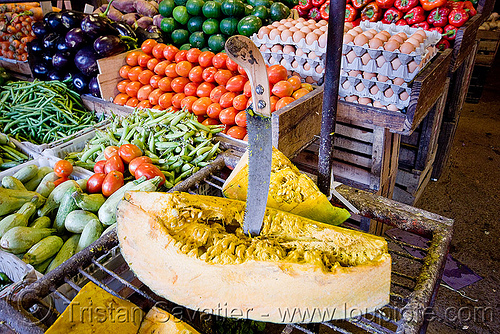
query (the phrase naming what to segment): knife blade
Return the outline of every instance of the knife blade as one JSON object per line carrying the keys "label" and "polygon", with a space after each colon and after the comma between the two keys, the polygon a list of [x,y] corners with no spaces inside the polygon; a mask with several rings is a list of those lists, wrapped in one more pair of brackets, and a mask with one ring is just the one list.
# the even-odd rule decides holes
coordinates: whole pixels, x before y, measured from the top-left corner
{"label": "knife blade", "polygon": [[270,90],[267,73],[267,69],[262,55],[259,50],[249,38],[239,35],[228,38],[225,46],[228,57],[244,69],[250,81],[252,92],[253,111],[247,108],[248,154],[248,187],[243,228],[245,234],[259,235],[261,230],[265,213],[269,188],[272,160],[272,128],[270,102]]}

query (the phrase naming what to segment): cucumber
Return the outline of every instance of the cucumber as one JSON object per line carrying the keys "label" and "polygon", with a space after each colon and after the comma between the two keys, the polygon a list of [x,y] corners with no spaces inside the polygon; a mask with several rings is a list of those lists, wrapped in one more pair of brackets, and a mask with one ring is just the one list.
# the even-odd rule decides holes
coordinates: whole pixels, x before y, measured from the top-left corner
{"label": "cucumber", "polygon": [[15,190],[27,190],[23,183],[17,179],[12,176],[6,176],[2,178],[2,182],[1,183],[3,187],[8,189]]}
{"label": "cucumber", "polygon": [[36,175],[27,182],[24,184],[27,190],[34,191],[38,186],[46,175],[52,172],[53,172],[52,168],[46,166],[38,169]]}
{"label": "cucumber", "polygon": [[98,239],[102,234],[103,230],[103,226],[98,219],[94,219],[89,222],[88,223],[83,230],[80,237],[77,248],[76,247],[76,252],[80,251],[88,246]]}
{"label": "cucumber", "polygon": [[48,236],[39,241],[28,250],[23,257],[23,261],[31,265],[40,264],[50,258],[57,254],[64,243],[60,237],[56,236]]}
{"label": "cucumber", "polygon": [[96,215],[88,211],[82,210],[74,210],[68,214],[64,222],[64,225],[67,231],[75,233],[82,233],[82,232],[87,224],[88,223],[93,220],[98,219]]}
{"label": "cucumber", "polygon": [[40,182],[35,191],[45,197],[48,197],[55,187],[54,182],[55,181],[59,178],[56,174],[55,172],[51,172],[44,176],[44,177]]}
{"label": "cucumber", "polygon": [[73,234],[63,245],[57,254],[46,269],[45,273],[49,272],[70,258],[74,255],[79,242],[80,236],[79,234]]}
{"label": "cucumber", "polygon": [[162,181],[162,177],[157,176],[152,179],[145,181],[142,177],[135,181],[130,182],[126,184],[109,196],[106,201],[101,207],[98,212],[99,220],[105,225],[111,225],[116,222],[116,209],[119,202],[123,197],[127,191],[155,191],[158,185]]}
{"label": "cucumber", "polygon": [[33,266],[35,270],[42,274],[44,274],[46,270],[52,261],[55,257],[55,256],[49,258],[48,259],[41,263]]}
{"label": "cucumber", "polygon": [[31,179],[35,177],[38,171],[38,166],[37,166],[33,164],[24,167],[17,171],[13,176],[14,177],[23,183],[23,184],[27,182]]}
{"label": "cucumber", "polygon": [[24,204],[17,212],[9,215],[3,218],[0,222],[0,238],[8,231],[14,227],[19,226],[24,226],[24,227],[28,226],[29,220],[36,210],[36,206],[33,202],[29,202]]}
{"label": "cucumber", "polygon": [[81,190],[85,192],[87,188],[87,181],[89,180],[85,179],[80,179],[76,180],[76,181],[80,187],[81,189]]}
{"label": "cucumber", "polygon": [[55,218],[53,227],[57,230],[58,234],[62,234],[65,230],[65,222],[67,215],[78,208],[72,196],[73,191],[70,190],[65,193],[61,201]]}
{"label": "cucumber", "polygon": [[64,195],[67,191],[71,190],[71,193],[79,189],[79,185],[73,180],[69,180],[62,183],[53,190],[50,194],[46,201],[44,206],[38,210],[38,216],[45,216],[49,214],[54,209],[58,208]]}
{"label": "cucumber", "polygon": [[12,253],[17,254],[25,252],[29,249],[35,244],[42,239],[50,235],[54,234],[57,230],[50,228],[36,228],[20,226],[16,226],[11,229],[4,234],[0,240],[0,245],[4,250]]}
{"label": "cucumber", "polygon": [[41,216],[43,217],[39,217],[29,225],[29,227],[38,228],[50,228],[52,224],[52,222],[50,218],[46,216]]}
{"label": "cucumber", "polygon": [[80,209],[93,212],[97,212],[107,199],[103,195],[98,193],[94,194],[88,194],[76,191],[72,195],[77,205]]}
{"label": "cucumber", "polygon": [[14,212],[20,208],[27,202],[32,202],[38,207],[42,205],[45,202],[46,198],[35,192],[24,190],[13,190],[1,187],[0,188],[0,216],[6,215]]}

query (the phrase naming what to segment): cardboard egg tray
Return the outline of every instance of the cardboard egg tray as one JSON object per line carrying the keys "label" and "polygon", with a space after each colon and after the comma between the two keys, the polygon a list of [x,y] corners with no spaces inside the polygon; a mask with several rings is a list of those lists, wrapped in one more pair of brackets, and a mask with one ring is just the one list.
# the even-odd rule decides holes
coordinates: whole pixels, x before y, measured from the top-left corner
{"label": "cardboard egg tray", "polygon": [[264,35],[264,38],[260,39],[258,38],[257,34],[253,34],[250,38],[255,44],[258,48],[262,45],[266,45],[269,49],[278,44],[281,45],[292,45],[297,49],[299,48],[304,50],[313,51],[320,57],[326,54],[326,47],[320,47],[318,41],[314,41],[311,45],[306,43],[305,39],[300,40],[298,43],[294,42],[293,38],[291,37],[284,41],[281,38],[281,36],[277,36],[273,39],[270,39],[268,35]]}
{"label": "cardboard egg tray", "polygon": [[[436,43],[441,39],[441,35],[434,31],[425,31],[427,37],[421,45],[414,51],[409,54],[402,53],[398,50],[392,51],[387,51],[380,47],[377,49],[372,49],[366,44],[362,46],[357,46],[352,42],[343,45],[342,50],[342,68],[345,70],[358,70],[373,73],[375,72],[386,76],[392,79],[398,77],[403,78],[406,82],[410,82],[418,73],[437,53]],[[386,30],[392,35],[403,32],[410,36],[419,29],[406,26],[397,26],[393,24],[388,25],[380,22],[374,22],[362,21],[360,27],[365,31],[374,29],[378,32]],[[410,72],[409,65],[413,60],[418,66]],[[353,58],[350,63],[349,58]],[[397,62],[392,62],[397,58]],[[354,53],[355,57],[350,53]]]}
{"label": "cardboard egg tray", "polygon": [[[274,65],[270,63],[271,56],[276,62],[276,64],[280,64],[284,66],[287,70],[297,73],[301,78],[305,79],[310,76],[316,83],[322,80],[324,74],[325,62],[322,56],[314,59],[311,59],[306,56],[297,56],[291,53],[290,54],[286,54],[282,52],[272,52],[268,50],[262,53],[265,61],[268,65]],[[316,70],[316,66],[321,66],[323,69],[319,74]],[[310,67],[309,71],[304,69],[304,64],[308,63]],[[300,64],[296,67],[293,67],[292,64],[296,60]],[[285,60],[285,63],[282,63],[282,60]]]}
{"label": "cardboard egg tray", "polygon": [[[396,85],[389,82],[385,82],[377,81],[376,77],[369,79],[365,79],[359,73],[358,76],[353,76],[341,75],[339,87],[339,94],[341,97],[345,97],[353,95],[360,97],[366,97],[370,98],[374,101],[378,101],[382,104],[386,106],[390,104],[393,104],[401,110],[408,107],[410,100],[411,88],[409,88],[405,82],[403,85]],[[405,101],[400,98],[400,94],[406,91],[408,93],[408,97]],[[386,90],[391,88],[393,92],[392,96],[388,97],[385,94]],[[378,91],[376,94],[372,94],[371,90],[374,86],[378,87]],[[362,84],[363,88],[359,90],[359,84]]]}

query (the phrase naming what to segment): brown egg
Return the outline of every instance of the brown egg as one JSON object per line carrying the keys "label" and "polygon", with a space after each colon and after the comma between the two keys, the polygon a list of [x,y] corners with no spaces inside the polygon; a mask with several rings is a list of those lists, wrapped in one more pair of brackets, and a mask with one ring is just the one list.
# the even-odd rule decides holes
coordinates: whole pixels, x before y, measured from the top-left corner
{"label": "brown egg", "polygon": [[415,46],[411,43],[407,41],[402,44],[401,45],[399,48],[400,52],[405,54],[409,54],[414,51],[415,51]]}
{"label": "brown egg", "polygon": [[297,31],[298,31],[300,30],[296,27],[294,26],[290,28],[289,27],[289,31],[291,31],[293,33]]}
{"label": "brown egg", "polygon": [[303,67],[305,71],[309,71],[311,68],[310,64],[306,62],[306,63],[303,64]]}
{"label": "brown egg", "polygon": [[383,75],[378,74],[380,75],[377,76],[377,80],[381,82],[386,82],[388,79],[388,77]]}
{"label": "brown egg", "polygon": [[297,56],[301,57],[305,55],[304,51],[300,48],[297,48],[296,53],[295,51],[296,56]]}
{"label": "brown egg", "polygon": [[313,77],[309,76],[308,77],[307,76],[305,80],[306,82],[307,83],[313,84],[316,83],[316,82]]}
{"label": "brown egg", "polygon": [[422,37],[422,41],[426,39],[427,37],[427,36],[424,30],[420,30],[420,29],[416,31],[413,35],[417,35],[417,34],[421,36]]}
{"label": "brown egg", "polygon": [[285,58],[283,58],[280,62],[280,64],[286,68],[287,66],[286,65],[288,64]]}
{"label": "brown egg", "polygon": [[297,20],[297,21],[302,23],[306,21],[303,17],[299,17]]}
{"label": "brown egg", "polygon": [[376,35],[378,32],[374,29],[373,28],[367,31],[373,35]]}
{"label": "brown egg", "polygon": [[371,99],[367,97],[361,97],[358,99],[358,103],[362,104],[363,105],[367,105],[371,103],[372,103],[372,99]]}
{"label": "brown egg", "polygon": [[285,25],[281,25],[276,28],[281,32],[285,30],[288,30],[288,26],[287,28]]}
{"label": "brown egg", "polygon": [[310,25],[316,25],[316,21],[312,19],[310,19],[306,22]]}
{"label": "brown egg", "polygon": [[373,37],[376,38],[384,42],[385,42],[390,38],[384,34],[382,33],[384,32],[381,32],[377,34]]}
{"label": "brown egg", "polygon": [[348,102],[356,102],[358,101],[358,97],[356,95],[352,95],[347,97],[344,99]]}
{"label": "brown egg", "polygon": [[399,111],[399,109],[396,105],[392,104],[389,104],[387,107],[388,110],[393,111]]}
{"label": "brown egg", "polygon": [[376,62],[378,67],[382,67],[386,61],[384,57],[381,54],[378,58],[377,56]]}
{"label": "brown egg", "polygon": [[373,95],[376,95],[379,91],[379,89],[377,85],[373,85],[370,89],[370,93]]}
{"label": "brown egg", "polygon": [[282,24],[284,24],[288,22],[290,20],[287,18],[283,18],[285,19],[281,19],[279,22]]}
{"label": "brown egg", "polygon": [[313,31],[309,28],[310,27],[305,26],[301,28],[300,27],[300,31],[306,34],[306,35],[311,32]]}
{"label": "brown egg", "polygon": [[276,64],[277,62],[277,60],[273,57],[272,56],[268,59],[270,60],[268,61],[270,65]]}
{"label": "brown egg", "polygon": [[317,65],[315,71],[319,74],[321,74],[324,70],[324,69],[321,65]]}
{"label": "brown egg", "polygon": [[403,84],[404,83],[404,79],[399,77],[397,77],[393,79],[393,82],[394,84],[399,86]]}
{"label": "brown egg", "polygon": [[359,33],[362,33],[363,31],[363,30],[360,26],[356,26],[358,27],[353,28],[353,30]]}
{"label": "brown egg", "polygon": [[376,73],[364,72],[363,73],[363,78],[369,80],[372,78],[377,76],[377,74]]}
{"label": "brown egg", "polygon": [[307,58],[314,59],[318,58],[318,57],[314,51],[311,51],[307,56],[309,57]]}
{"label": "brown egg", "polygon": [[328,30],[328,26],[324,25],[326,26],[322,26],[317,29],[319,29],[324,32],[326,32]]}
{"label": "brown egg", "polygon": [[363,64],[364,65],[368,64],[368,63],[371,59],[371,57],[369,53],[367,51],[361,58],[361,60]]}
{"label": "brown egg", "polygon": [[344,34],[343,39],[343,44],[347,44],[354,41],[354,37],[352,35],[348,34]]}
{"label": "brown egg", "polygon": [[301,40],[305,38],[305,34],[302,31],[298,31],[293,34],[293,40],[295,43],[299,43]]}
{"label": "brown egg", "polygon": [[384,31],[379,32],[383,34],[388,38],[392,37],[391,36],[391,34],[387,31],[383,30]]}
{"label": "brown egg", "polygon": [[273,40],[277,37],[280,36],[281,32],[277,29],[276,28],[272,30],[271,30],[269,34],[269,38],[272,40]]}
{"label": "brown egg", "polygon": [[350,63],[352,63],[355,58],[357,57],[355,53],[351,50],[350,52],[346,54],[347,61]]}
{"label": "brown egg", "polygon": [[360,92],[364,90],[365,88],[364,84],[361,82],[359,83],[355,86],[356,91]]}
{"label": "brown egg", "polygon": [[262,44],[259,48],[260,51],[263,52],[268,50],[269,48],[264,44]]}
{"label": "brown egg", "polygon": [[328,21],[323,19],[317,22],[318,27],[319,26],[324,26],[328,25]]}
{"label": "brown egg", "polygon": [[343,84],[342,82],[342,87],[347,90],[348,88],[349,90],[350,84],[350,83],[347,79]]}
{"label": "brown egg", "polygon": [[415,33],[408,39],[414,39],[420,42],[420,43],[424,41],[425,39],[426,38],[421,35],[416,33]]}
{"label": "brown egg", "polygon": [[403,32],[399,32],[401,33],[396,34],[405,40],[408,38],[407,34]]}
{"label": "brown egg", "polygon": [[357,35],[361,34],[353,29],[349,30],[346,34],[348,34],[354,37],[359,36]]}
{"label": "brown egg", "polygon": [[383,41],[380,40],[380,39],[373,37],[369,42],[369,47],[373,49],[377,49],[383,45]]}
{"label": "brown egg", "polygon": [[327,34],[325,33],[321,35],[318,40],[319,47],[323,48],[327,46]]}
{"label": "brown egg", "polygon": [[[344,30],[348,29],[347,30],[354,28],[353,27],[353,26],[352,22],[345,22],[344,25]],[[324,24],[326,25],[329,23]],[[327,22],[326,20],[325,22]]]}
{"label": "brown egg", "polygon": [[352,70],[348,72],[348,75],[354,77],[359,76],[357,75],[361,74],[361,71],[357,70]]}
{"label": "brown egg", "polygon": [[289,21],[290,22],[286,22],[284,25],[288,28],[292,27],[293,25],[294,27],[294,23],[293,23]]}
{"label": "brown egg", "polygon": [[374,36],[375,35],[368,31],[365,31],[364,33],[363,31],[363,35],[365,35],[368,39],[372,39]]}
{"label": "brown egg", "polygon": [[318,28],[314,29],[313,32],[319,36],[321,36],[323,33],[323,31]]}
{"label": "brown egg", "polygon": [[398,59],[400,58],[394,58],[391,62],[391,63],[393,70],[397,70],[401,65],[402,64],[400,60]]}
{"label": "brown egg", "polygon": [[314,33],[315,32],[311,32],[306,35],[306,44],[311,45],[315,42],[318,41],[319,36]]}
{"label": "brown egg", "polygon": [[277,28],[278,27],[281,25],[278,21],[276,21],[271,24],[272,26]]}
{"label": "brown egg", "polygon": [[273,45],[271,48],[271,52],[277,53],[281,51],[283,51],[283,46],[279,44],[275,44],[277,45]]}
{"label": "brown egg", "polygon": [[374,101],[373,104],[374,107],[378,108],[382,108],[386,109],[386,107],[379,101]]}
{"label": "brown egg", "polygon": [[405,91],[403,91],[399,96],[400,100],[405,101],[409,98],[409,94]]}
{"label": "brown egg", "polygon": [[362,46],[368,43],[369,39],[364,35],[362,34],[358,34],[354,39],[354,44],[358,46]]}
{"label": "brown egg", "polygon": [[283,53],[287,54],[294,53],[295,53],[295,47],[291,45],[287,45],[283,46]]}
{"label": "brown egg", "polygon": [[390,98],[394,93],[395,92],[391,89],[393,88],[387,88],[384,92],[384,96],[388,98]]}
{"label": "brown egg", "polygon": [[298,68],[299,64],[297,60],[294,60],[291,65],[293,68]]}
{"label": "brown egg", "polygon": [[303,26],[304,28],[304,23],[302,22],[300,22],[296,24],[295,27],[300,30]]}
{"label": "brown egg", "polygon": [[408,38],[405,42],[406,43],[410,43],[415,46],[415,48],[419,47],[421,43],[422,42],[412,37]]}
{"label": "brown egg", "polygon": [[408,70],[411,74],[412,73],[418,68],[418,64],[414,61],[410,61],[412,62],[408,63]]}
{"label": "brown egg", "polygon": [[258,35],[257,35],[259,39],[263,39],[265,37],[263,36],[269,35],[270,29],[266,27],[261,27],[258,32]]}
{"label": "brown egg", "polygon": [[388,39],[388,43],[390,41],[396,41],[400,44],[402,44],[404,41],[402,37],[398,35],[394,35],[392,36]]}
{"label": "brown egg", "polygon": [[398,41],[394,40],[390,40],[384,44],[384,50],[388,51],[392,51],[391,52],[399,48],[400,44]]}

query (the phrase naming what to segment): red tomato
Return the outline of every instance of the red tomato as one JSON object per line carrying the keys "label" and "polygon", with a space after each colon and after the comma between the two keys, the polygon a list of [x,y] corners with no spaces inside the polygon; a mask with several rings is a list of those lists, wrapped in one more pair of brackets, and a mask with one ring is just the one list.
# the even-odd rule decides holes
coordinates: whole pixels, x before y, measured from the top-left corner
{"label": "red tomato", "polygon": [[139,104],[139,100],[137,98],[131,97],[130,97],[125,104],[127,106],[134,107],[134,108]]}
{"label": "red tomato", "polygon": [[154,74],[151,70],[147,69],[149,70],[144,70],[140,73],[138,77],[138,81],[144,85],[145,85],[149,84],[151,77],[155,75]]}
{"label": "red tomato", "polygon": [[126,57],[126,64],[133,67],[138,65],[138,56],[144,52],[140,51],[136,50],[138,51],[132,51],[128,53]]}
{"label": "red tomato", "polygon": [[159,85],[159,82],[163,77],[159,75],[156,75],[152,76],[149,83],[154,89],[159,88],[158,83]]}
{"label": "red tomato", "polygon": [[163,92],[160,88],[153,90],[149,95],[148,100],[151,105],[151,106],[158,105],[158,101],[160,97],[163,93]]}
{"label": "red tomato", "polygon": [[244,75],[246,75],[246,73],[244,69],[240,66],[238,64],[238,70],[237,70],[239,74]]}
{"label": "red tomato", "polygon": [[285,80],[287,80],[287,71],[285,67],[281,65],[277,64],[269,67],[267,70],[269,82],[271,84],[275,84],[280,81]]}
{"label": "red tomato", "polygon": [[131,68],[128,73],[128,79],[132,81],[138,81],[138,77],[139,75],[143,70],[143,68],[139,66],[134,66],[136,67]]}
{"label": "red tomato", "polygon": [[204,81],[209,82],[215,82],[215,75],[217,71],[218,70],[214,67],[208,67],[203,70],[202,77]]}
{"label": "red tomato", "polygon": [[216,125],[220,124],[219,120],[218,119],[210,118],[205,118],[207,119],[203,120],[202,124],[206,126],[212,125]]}
{"label": "red tomato", "polygon": [[172,90],[177,93],[180,93],[184,91],[184,87],[191,81],[187,78],[185,77],[178,77],[174,79],[173,79],[171,83]]}
{"label": "red tomato", "polygon": [[166,179],[164,175],[157,166],[156,166],[151,163],[143,162],[145,163],[140,164],[135,170],[135,178],[138,179],[143,176],[145,176],[148,180],[153,178],[157,176],[159,176],[163,179],[160,184],[161,186],[165,181]]}
{"label": "red tomato", "polygon": [[90,177],[87,182],[87,192],[91,194],[96,193],[101,193],[102,191],[102,184],[106,176],[104,173],[96,173]]}
{"label": "red tomato", "polygon": [[209,105],[207,109],[207,115],[209,118],[219,120],[219,115],[222,109],[219,103],[213,103]]}
{"label": "red tomato", "polygon": [[300,77],[296,76],[292,76],[286,80],[292,84],[293,91],[295,91],[301,88],[301,81]]}
{"label": "red tomato", "polygon": [[246,117],[246,112],[247,111],[243,110],[239,112],[238,113],[235,117],[235,121],[236,125],[240,126],[241,127],[246,128],[247,124]]}
{"label": "red tomato", "polygon": [[173,79],[168,77],[164,77],[158,81],[158,87],[156,87],[160,89],[164,92],[171,92],[172,90],[171,83]]}
{"label": "red tomato", "polygon": [[152,49],[157,45],[157,41],[153,39],[147,39],[142,43],[141,48],[141,49],[144,53],[149,54],[153,53],[152,52]]}
{"label": "red tomato", "polygon": [[124,184],[124,180],[123,173],[115,170],[116,171],[112,171],[108,174],[107,174],[102,183],[102,193],[104,196],[108,197],[113,194],[116,190],[120,189]]}
{"label": "red tomato", "polygon": [[222,108],[227,108],[232,107],[233,103],[233,99],[237,96],[237,94],[233,92],[226,92],[220,97],[219,104],[220,104]]}
{"label": "red tomato", "polygon": [[177,63],[175,68],[176,72],[179,76],[186,77],[186,79],[189,75],[190,70],[194,67],[193,66],[189,61],[182,61],[178,63]]}
{"label": "red tomato", "polygon": [[252,94],[252,90],[251,86],[250,81],[246,81],[244,86],[243,93],[246,97],[251,98]]}
{"label": "red tomato", "polygon": [[153,58],[149,60],[146,67],[147,67],[148,70],[153,71],[156,66],[160,61],[156,58]]}
{"label": "red tomato", "polygon": [[129,83],[126,88],[126,93],[131,97],[137,97],[137,94],[142,85],[140,82],[136,81],[133,81]]}
{"label": "red tomato", "polygon": [[192,107],[195,101],[199,99],[195,96],[186,96],[181,102],[181,109],[187,109],[188,111],[192,111]]}
{"label": "red tomato", "polygon": [[203,68],[200,66],[194,66],[190,71],[188,77],[192,82],[203,82],[203,76],[202,78]]}
{"label": "red tomato", "polygon": [[220,112],[219,116],[219,120],[220,120],[222,124],[230,125],[234,125],[235,123],[235,118],[238,112],[235,108],[231,107],[224,109]]}
{"label": "red tomato", "polygon": [[171,78],[175,78],[179,76],[178,75],[176,71],[176,63],[169,63],[165,68],[165,75]]}
{"label": "red tomato", "polygon": [[236,110],[240,111],[245,110],[247,105],[248,99],[245,95],[241,94],[240,94],[233,99],[233,106]]}
{"label": "red tomato", "polygon": [[179,109],[181,108],[181,101],[187,96],[183,93],[176,93],[172,98],[172,106],[173,104],[174,108]]}
{"label": "red tomato", "polygon": [[227,58],[226,61],[226,65],[227,69],[231,71],[236,72],[238,71],[238,64],[229,58]]}
{"label": "red tomato", "polygon": [[149,60],[152,59],[152,56],[144,53],[142,54],[140,54],[137,59],[138,65],[143,68],[146,68]]}
{"label": "red tomato", "polygon": [[119,147],[117,146],[107,146],[104,151],[104,156],[106,160],[110,158],[112,155],[117,154]]}
{"label": "red tomato", "polygon": [[215,87],[215,86],[213,83],[209,82],[202,82],[198,87],[196,93],[198,97],[209,97],[211,92]]}
{"label": "red tomato", "polygon": [[113,103],[119,105],[125,105],[130,97],[128,94],[120,93],[114,98]]}
{"label": "red tomato", "polygon": [[272,95],[270,98],[271,110],[271,112],[274,112],[276,109],[276,104],[279,100],[280,98],[276,96]]}
{"label": "red tomato", "polygon": [[127,79],[121,81],[117,83],[117,88],[120,93],[126,93],[126,88],[127,86],[131,81]]}
{"label": "red tomato", "polygon": [[198,59],[201,52],[199,49],[195,48],[191,48],[187,53],[186,55],[187,61],[191,62],[192,63],[198,63]]}
{"label": "red tomato", "polygon": [[141,157],[134,158],[129,164],[128,169],[131,175],[133,175],[135,178],[135,171],[138,166],[143,163],[152,163],[152,159],[147,156],[139,156]]}
{"label": "red tomato", "polygon": [[248,78],[242,75],[236,75],[228,80],[226,84],[226,89],[229,91],[234,92],[238,92],[238,93],[243,91],[245,83],[248,81]]}
{"label": "red tomato", "polygon": [[223,94],[227,92],[226,88],[223,86],[217,86],[211,91],[210,95],[210,99],[215,103],[219,103],[220,99]]}
{"label": "red tomato", "polygon": [[163,43],[158,43],[153,47],[152,52],[152,56],[159,60],[165,59],[164,58],[164,51],[167,45]]}
{"label": "red tomato", "polygon": [[120,146],[118,150],[118,154],[125,164],[129,164],[131,160],[132,160],[137,157],[142,156],[142,152],[140,148],[137,146],[133,144],[124,144]]}
{"label": "red tomato", "polygon": [[146,109],[154,107],[153,106],[150,102],[149,100],[142,100],[144,101],[140,101],[137,105],[136,108],[142,109]]}
{"label": "red tomato", "polygon": [[61,177],[59,178],[53,182],[55,186],[56,187],[62,183],[63,183],[69,180],[69,178],[65,177]]}
{"label": "red tomato", "polygon": [[132,68],[132,67],[128,65],[125,65],[120,68],[119,73],[120,77],[125,78],[123,79],[128,79],[128,73]]}
{"label": "red tomato", "polygon": [[227,82],[233,75],[233,74],[231,71],[223,69],[220,69],[215,73],[214,78],[215,82],[220,85],[225,86]]}
{"label": "red tomato", "polygon": [[167,66],[171,64],[171,62],[166,60],[163,60],[156,65],[153,70],[155,74],[162,76],[163,76],[167,73],[165,73]]}
{"label": "red tomato", "polygon": [[54,171],[57,176],[62,177],[68,177],[73,171],[73,166],[69,161],[65,160],[60,160],[55,163],[55,164],[53,168]]}
{"label": "red tomato", "polygon": [[159,105],[156,105],[154,106],[150,109],[160,110],[164,110],[164,108]]}
{"label": "red tomato", "polygon": [[138,90],[137,95],[137,99],[140,101],[146,100],[150,97],[149,96],[153,91],[154,90],[153,87],[148,84],[148,85],[143,86]]}
{"label": "red tomato", "polygon": [[236,125],[237,126],[232,126],[232,127],[228,129],[226,134],[236,139],[238,139],[242,140],[245,136],[247,133],[246,128],[241,127]]}
{"label": "red tomato", "polygon": [[105,165],[104,170],[105,174],[108,174],[113,171],[118,171],[122,173],[123,173],[125,169],[123,161],[118,154],[114,154],[108,158]]}
{"label": "red tomato", "polygon": [[223,53],[221,52],[217,54],[212,58],[212,63],[215,68],[220,69],[226,69],[226,61],[228,57],[226,53]]}
{"label": "red tomato", "polygon": [[208,107],[212,104],[212,102],[209,97],[201,97],[193,103],[192,108],[193,113],[198,116],[202,115],[206,115]]}
{"label": "red tomato", "polygon": [[170,61],[174,61],[176,55],[178,51],[179,53],[179,49],[173,45],[167,45],[164,49],[163,54],[164,58]]}
{"label": "red tomato", "polygon": [[281,98],[285,97],[289,97],[292,95],[293,91],[293,87],[291,83],[285,80],[275,83],[274,85],[271,92],[275,95]]}
{"label": "red tomato", "polygon": [[172,99],[174,95],[173,93],[165,93],[161,95],[158,101],[159,106],[164,109],[169,108],[171,105],[172,107]]}
{"label": "red tomato", "polygon": [[200,66],[204,67],[208,67],[212,66],[212,60],[215,55],[213,52],[209,51],[203,51],[205,52],[201,52],[198,57],[198,62]]}
{"label": "red tomato", "polygon": [[175,59],[174,59],[176,63],[187,60],[187,50],[179,50],[175,56]]}
{"label": "red tomato", "polygon": [[296,100],[292,97],[282,97],[276,104],[276,110],[277,110],[295,101]]}
{"label": "red tomato", "polygon": [[184,94],[186,94],[186,96],[196,96],[196,92],[199,85],[199,83],[191,82],[184,87]]}
{"label": "red tomato", "polygon": [[100,160],[94,164],[94,169],[93,167],[94,173],[104,173],[104,168],[106,161],[107,160]]}

